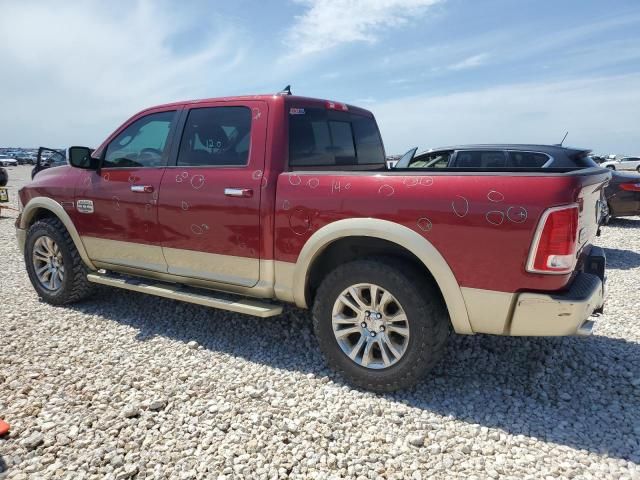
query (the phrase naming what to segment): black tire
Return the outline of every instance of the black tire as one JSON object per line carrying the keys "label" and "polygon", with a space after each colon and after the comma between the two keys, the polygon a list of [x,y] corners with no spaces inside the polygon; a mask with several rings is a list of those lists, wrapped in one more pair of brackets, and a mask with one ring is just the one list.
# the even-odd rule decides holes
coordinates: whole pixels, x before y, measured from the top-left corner
{"label": "black tire", "polygon": [[8,181],[8,172],[2,167],[0,167],[0,187],[3,187],[7,185]]}
{"label": "black tire", "polygon": [[612,165],[608,165],[607,167],[606,165],[606,168],[612,170],[617,170],[614,168],[616,167]]}
{"label": "black tire", "polygon": [[[407,262],[401,260],[382,257],[375,257],[350,262],[339,266],[325,277],[316,293],[313,308],[313,323],[320,347],[329,365],[350,382],[362,388],[379,392],[386,392],[411,387],[431,370],[444,355],[450,330],[450,318],[439,291]],[[396,363],[381,369],[371,369],[360,365],[348,357],[339,346],[332,329],[332,312],[335,301],[344,290],[359,283],[374,283],[391,293],[399,302],[407,315],[410,333],[406,351]]]}
{"label": "black tire", "polygon": [[[93,293],[94,285],[87,280],[88,269],[82,260],[71,237],[61,221],[56,218],[45,218],[34,223],[29,229],[27,233],[24,255],[26,268],[31,282],[39,296],[46,302],[55,305],[62,305],[77,302],[86,298]],[[61,252],[65,271],[61,287],[55,291],[47,290],[38,280],[32,258],[34,246],[37,239],[45,235],[54,240]]]}

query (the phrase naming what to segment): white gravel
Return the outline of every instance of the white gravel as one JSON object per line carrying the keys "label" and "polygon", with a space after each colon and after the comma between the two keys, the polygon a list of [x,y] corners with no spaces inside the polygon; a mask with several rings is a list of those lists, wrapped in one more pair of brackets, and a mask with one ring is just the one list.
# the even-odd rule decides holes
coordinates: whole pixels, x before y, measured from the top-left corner
{"label": "white gravel", "polygon": [[[592,338],[529,339],[482,336],[452,338],[448,354],[434,375],[412,391],[383,396],[350,388],[324,366],[306,312],[290,308],[275,319],[258,319],[118,290],[104,289],[92,300],[65,309],[40,303],[29,283],[14,238],[13,218],[0,218],[0,417],[12,424],[11,434],[0,441],[0,479],[65,478],[123,479],[128,478],[399,478],[537,478],[640,479],[640,218],[615,221],[597,242],[605,248],[609,259],[609,301]],[[28,167],[10,168],[10,186],[28,177]]]}

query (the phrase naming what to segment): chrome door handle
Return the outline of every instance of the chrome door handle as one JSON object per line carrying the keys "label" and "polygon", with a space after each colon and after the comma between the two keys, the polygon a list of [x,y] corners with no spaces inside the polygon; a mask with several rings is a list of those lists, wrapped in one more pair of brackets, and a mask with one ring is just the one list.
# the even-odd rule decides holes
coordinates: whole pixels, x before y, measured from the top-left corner
{"label": "chrome door handle", "polygon": [[154,191],[154,187],[150,185],[133,185],[131,186],[131,190],[132,192],[141,193],[151,193]]}
{"label": "chrome door handle", "polygon": [[245,198],[252,197],[253,193],[253,189],[243,188],[225,188],[223,193],[227,196],[236,197],[243,197]]}

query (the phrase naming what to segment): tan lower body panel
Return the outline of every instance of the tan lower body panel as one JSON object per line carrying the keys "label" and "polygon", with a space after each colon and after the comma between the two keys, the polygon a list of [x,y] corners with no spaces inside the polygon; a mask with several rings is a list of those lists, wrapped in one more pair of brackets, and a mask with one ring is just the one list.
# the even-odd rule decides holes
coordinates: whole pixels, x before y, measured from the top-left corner
{"label": "tan lower body panel", "polygon": [[16,239],[21,253],[24,253],[25,246],[26,240],[26,230],[20,228],[16,228]]}
{"label": "tan lower body panel", "polygon": [[473,332],[502,335],[507,333],[512,312],[513,304],[517,294],[512,293],[488,290],[462,287],[461,290],[464,300]]}
{"label": "tan lower body panel", "polygon": [[260,260],[255,258],[215,254],[188,250],[162,247],[162,251],[168,265],[168,273],[195,278],[200,278],[217,282],[227,283],[249,287],[256,285],[259,279],[260,265]]}
{"label": "tan lower body panel", "polygon": [[148,270],[163,272],[167,272],[167,265],[160,246],[98,238],[94,237],[84,236],[81,239],[89,257],[94,262],[103,262],[115,265],[121,265]]}
{"label": "tan lower body panel", "polygon": [[138,270],[147,277],[153,277],[159,274],[167,274],[182,278],[202,280],[205,286],[212,282],[216,285],[233,285],[245,288],[260,287],[273,283],[274,270],[272,261],[264,261],[254,258],[222,255],[182,249],[166,248],[154,245],[83,236],[82,241],[89,256],[98,268],[106,268],[110,270],[123,271],[133,274]]}
{"label": "tan lower body panel", "polygon": [[275,287],[274,285],[275,297],[283,301],[291,303],[295,303],[294,292],[294,279],[296,264],[294,263],[279,261],[274,261]]}

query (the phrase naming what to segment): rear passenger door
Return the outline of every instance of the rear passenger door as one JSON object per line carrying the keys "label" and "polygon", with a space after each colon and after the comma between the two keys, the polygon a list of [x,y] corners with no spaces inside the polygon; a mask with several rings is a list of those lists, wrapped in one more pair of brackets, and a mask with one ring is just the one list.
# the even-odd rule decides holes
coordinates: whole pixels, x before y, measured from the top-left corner
{"label": "rear passenger door", "polygon": [[254,286],[260,279],[261,225],[260,210],[261,186],[267,182],[264,174],[266,137],[268,112],[266,102],[257,101],[217,102],[194,105],[184,110],[181,122],[181,131],[172,160],[162,180],[159,199],[159,223],[163,233],[162,249],[168,266],[168,272],[180,276],[248,287]]}

